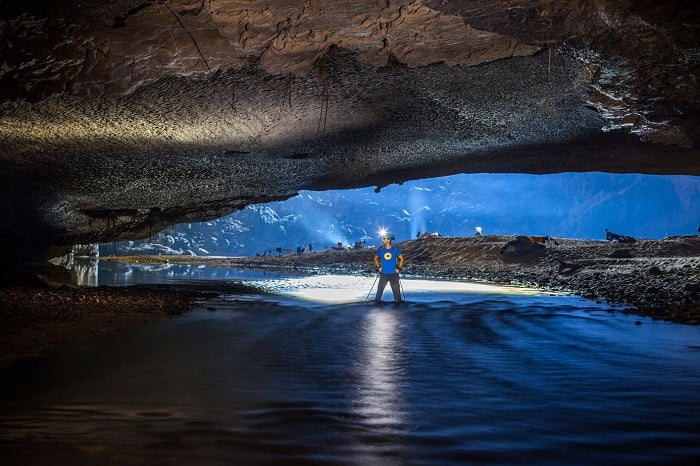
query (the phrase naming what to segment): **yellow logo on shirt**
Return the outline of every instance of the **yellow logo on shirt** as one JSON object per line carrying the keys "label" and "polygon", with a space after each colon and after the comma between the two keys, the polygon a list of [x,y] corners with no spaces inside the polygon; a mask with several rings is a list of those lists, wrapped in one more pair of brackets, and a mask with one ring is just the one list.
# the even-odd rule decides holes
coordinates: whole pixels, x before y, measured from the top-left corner
{"label": "yellow logo on shirt", "polygon": [[383,257],[386,260],[391,260],[393,256],[392,256],[391,252],[386,252]]}

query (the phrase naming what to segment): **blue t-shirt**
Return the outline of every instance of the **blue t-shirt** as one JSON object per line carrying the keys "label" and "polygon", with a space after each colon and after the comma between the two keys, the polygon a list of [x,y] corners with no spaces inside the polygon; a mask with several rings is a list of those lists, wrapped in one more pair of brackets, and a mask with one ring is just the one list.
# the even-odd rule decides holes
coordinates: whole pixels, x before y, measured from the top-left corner
{"label": "blue t-shirt", "polygon": [[393,246],[389,248],[385,248],[384,246],[380,246],[376,251],[375,255],[380,258],[381,268],[381,273],[386,274],[396,274],[397,262],[398,258],[401,254],[400,250],[397,246]]}

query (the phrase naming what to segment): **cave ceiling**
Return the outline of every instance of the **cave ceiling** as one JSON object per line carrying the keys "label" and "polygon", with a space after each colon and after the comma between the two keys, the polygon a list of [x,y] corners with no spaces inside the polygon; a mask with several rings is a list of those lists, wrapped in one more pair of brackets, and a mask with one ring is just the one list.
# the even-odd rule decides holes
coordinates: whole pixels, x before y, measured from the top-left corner
{"label": "cave ceiling", "polygon": [[253,203],[284,199],[302,190],[378,186],[446,174],[487,172],[540,173],[588,171],[700,175],[698,64],[700,56],[700,13],[696,1],[555,0],[417,0],[413,1],[285,0],[270,1],[230,0],[71,0],[0,2],[0,148],[3,240],[42,241],[47,244],[73,244],[142,237],[175,223],[219,217]]}

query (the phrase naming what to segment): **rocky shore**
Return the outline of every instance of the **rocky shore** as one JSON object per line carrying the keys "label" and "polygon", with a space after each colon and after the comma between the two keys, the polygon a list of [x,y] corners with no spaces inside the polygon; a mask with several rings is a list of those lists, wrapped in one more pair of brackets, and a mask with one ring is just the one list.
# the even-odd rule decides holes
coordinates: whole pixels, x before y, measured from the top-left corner
{"label": "rocky shore", "polygon": [[[536,238],[541,244],[523,238],[518,242],[507,236],[453,237],[429,237],[398,243],[406,256],[405,276],[414,277],[467,280],[521,285],[559,292],[569,292],[600,301],[625,306],[625,312],[683,324],[700,325],[700,234],[652,240],[638,240],[632,243],[556,238]],[[204,289],[170,286],[103,287],[93,288],[62,287],[58,288],[18,287],[0,289],[0,366],[25,357],[37,355],[55,345],[89,335],[113,331],[137,323],[189,311],[197,300],[204,296]],[[329,250],[300,254],[261,257],[219,258],[184,256],[140,256],[109,258],[118,261],[138,263],[175,263],[202,264],[216,267],[294,270],[301,273],[323,273],[376,274],[372,262],[373,248]]]}
{"label": "rocky shore", "polygon": [[[603,302],[627,306],[627,312],[678,323],[700,325],[700,235],[673,236],[658,240],[638,240],[628,243],[614,241],[535,237],[536,244],[528,238],[504,248],[515,237],[490,235],[470,237],[429,237],[398,243],[406,256],[405,276],[467,280],[520,285],[560,292],[568,292]],[[309,253],[261,257],[227,258],[212,258],[184,256],[145,256],[113,259],[124,261],[186,263],[204,264],[217,267],[279,268],[309,273],[376,273],[372,264],[373,249],[328,250]]]}

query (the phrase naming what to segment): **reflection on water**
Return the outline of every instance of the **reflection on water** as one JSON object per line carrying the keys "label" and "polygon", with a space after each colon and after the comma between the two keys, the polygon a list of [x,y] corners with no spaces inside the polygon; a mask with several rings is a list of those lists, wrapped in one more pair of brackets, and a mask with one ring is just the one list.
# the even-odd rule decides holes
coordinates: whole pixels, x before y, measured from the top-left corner
{"label": "reflection on water", "polygon": [[52,276],[52,281],[56,282],[88,287],[101,286],[125,286],[141,284],[160,284],[195,283],[210,280],[221,280],[282,279],[290,276],[288,272],[269,271],[217,268],[200,265],[188,265],[164,263],[160,264],[147,264],[112,262],[93,258],[77,257],[68,255],[50,260],[53,264],[61,267],[67,271],[68,277]]}
{"label": "reflection on water", "polygon": [[204,280],[242,280],[286,277],[286,274],[272,271],[264,272],[250,270],[218,268],[199,265],[161,264],[135,264],[104,261],[99,261],[97,284],[101,285],[124,286],[139,284],[166,284],[190,282],[196,282]]}
{"label": "reflection on water", "polygon": [[[678,325],[630,316],[573,296],[547,296],[533,290],[472,286],[460,283],[404,280],[408,305],[379,307],[363,301],[374,277],[257,277],[249,279],[276,295],[211,295],[192,313],[81,341],[54,351],[47,357],[0,371],[0,456],[4,464],[93,464],[206,465],[237,464],[365,465],[562,464],[638,465],[691,464],[700,458],[700,327]],[[328,295],[329,283],[343,283],[345,292]]]}
{"label": "reflection on water", "polygon": [[368,424],[390,432],[398,430],[405,424],[404,413],[405,407],[402,402],[402,394],[403,390],[401,377],[403,353],[400,331],[399,314],[395,312],[389,312],[382,308],[374,308],[368,311],[362,329],[362,358],[359,365],[362,369],[360,382],[357,388],[357,411]]}
{"label": "reflection on water", "polygon": [[64,256],[53,258],[48,262],[63,269],[68,273],[68,277],[57,276],[49,271],[51,280],[62,284],[71,284],[81,286],[91,287],[98,286],[98,268],[99,260],[95,258],[79,257],[75,257],[72,253]]}

